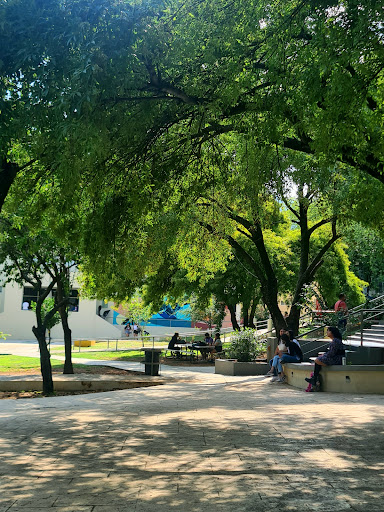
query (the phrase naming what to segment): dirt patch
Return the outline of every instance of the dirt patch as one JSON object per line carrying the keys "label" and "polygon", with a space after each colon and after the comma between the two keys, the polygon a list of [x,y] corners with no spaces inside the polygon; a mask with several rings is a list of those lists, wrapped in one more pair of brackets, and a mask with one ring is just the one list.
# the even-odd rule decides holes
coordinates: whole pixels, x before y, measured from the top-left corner
{"label": "dirt patch", "polygon": [[[138,375],[143,376],[142,372],[127,370],[123,370],[105,366],[86,366],[88,367],[74,368],[74,374],[103,375],[127,375],[131,376]],[[41,391],[0,391],[0,399],[45,398]],[[105,392],[107,391],[89,390],[80,391],[57,391],[54,396],[66,396]],[[158,385],[161,383],[141,382],[134,381],[131,386],[126,384],[124,388],[129,389]],[[30,370],[22,370],[5,373],[0,374],[4,376],[11,375],[36,375],[38,372],[32,369]],[[62,374],[62,369],[58,368],[54,368],[52,374]],[[119,387],[108,391],[112,391],[120,389]]]}
{"label": "dirt patch", "polygon": [[[41,391],[23,391],[1,392],[0,390],[0,399],[14,399],[37,398],[46,398]],[[54,393],[54,396],[67,396],[87,394],[108,392],[120,390],[122,388],[115,388],[108,390],[95,390],[73,391],[58,391]],[[125,385],[124,389],[129,389],[147,387],[161,385],[161,383],[155,383],[145,382],[139,383],[135,382],[130,385]]]}
{"label": "dirt patch", "polygon": [[[114,375],[143,375],[143,372],[139,372],[130,370],[124,370],[107,366],[97,366],[85,365],[81,368],[74,367],[74,374]],[[40,374],[40,371],[37,369],[28,369],[24,370],[14,370],[10,372],[1,372],[0,376],[15,375],[33,375]],[[52,369],[53,375],[63,373],[63,368],[57,367]]]}

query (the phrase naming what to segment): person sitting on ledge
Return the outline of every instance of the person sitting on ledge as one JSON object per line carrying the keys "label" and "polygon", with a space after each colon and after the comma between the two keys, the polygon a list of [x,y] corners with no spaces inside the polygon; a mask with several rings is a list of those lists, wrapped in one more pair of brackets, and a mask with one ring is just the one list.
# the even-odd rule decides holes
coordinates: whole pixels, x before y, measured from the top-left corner
{"label": "person sitting on ledge", "polygon": [[288,350],[284,343],[281,339],[282,335],[287,333],[289,332],[284,329],[280,329],[279,335],[279,339],[280,341],[277,347],[276,348],[273,358],[269,361],[270,370],[267,372],[266,376],[268,377],[272,376],[273,377],[277,377],[278,373],[277,372],[277,366],[281,356],[285,353],[288,353]]}
{"label": "person sitting on ledge", "polygon": [[331,342],[326,353],[322,355],[317,357],[315,361],[315,366],[312,378],[305,378],[306,381],[314,386],[315,386],[319,378],[319,376],[322,366],[342,365],[342,358],[345,354],[345,346],[342,342],[342,336],[338,328],[332,326],[327,328],[327,335],[331,340]]}
{"label": "person sitting on ledge", "polygon": [[271,381],[283,382],[285,381],[285,377],[283,369],[282,364],[287,363],[298,363],[303,361],[303,354],[299,345],[296,343],[290,340],[288,334],[282,334],[281,340],[285,345],[287,347],[288,353],[283,353],[279,359],[277,365],[278,377],[273,377]]}

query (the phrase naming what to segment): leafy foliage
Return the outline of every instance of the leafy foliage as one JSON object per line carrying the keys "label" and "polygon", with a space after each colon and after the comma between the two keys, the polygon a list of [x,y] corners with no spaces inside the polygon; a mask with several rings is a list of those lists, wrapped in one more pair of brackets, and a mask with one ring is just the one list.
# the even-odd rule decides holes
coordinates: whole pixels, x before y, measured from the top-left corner
{"label": "leafy foliage", "polygon": [[[42,176],[52,175],[64,201],[78,203],[82,236],[70,242],[82,250],[85,278],[90,295],[123,300],[167,265],[171,258],[190,280],[205,286],[217,272],[225,273],[234,254],[259,282],[260,293],[271,312],[276,328],[284,322],[277,306],[278,292],[289,291],[297,305],[304,286],[320,278],[327,252],[341,235],[339,224],[350,214],[357,217],[363,210],[366,222],[375,222],[373,210],[361,201],[374,194],[376,212],[383,203],[383,138],[381,126],[384,105],[381,1],[312,2],[174,0],[135,4],[123,0],[81,1],[75,0],[47,2],[18,0],[0,4],[0,46],[4,49],[0,71],[1,109],[4,128],[1,132],[2,177],[9,176],[8,185],[30,159],[39,159],[38,173],[32,163],[28,168],[38,184]],[[291,199],[289,189],[297,187],[297,202]]]}
{"label": "leafy foliage", "polygon": [[214,325],[218,331],[221,327],[223,319],[225,315],[224,303],[218,303],[214,296],[207,297],[205,300],[192,295],[192,296],[189,302],[190,308],[190,313],[192,321],[206,321],[210,330]]}
{"label": "leafy foliage", "polygon": [[144,323],[144,324],[148,321],[151,316],[151,308],[145,304],[143,300],[138,291],[137,290],[134,296],[128,300],[120,304],[120,307],[123,313],[130,321],[139,324]]}
{"label": "leafy foliage", "polygon": [[228,354],[229,358],[237,359],[240,362],[249,362],[253,361],[260,355],[265,351],[265,344],[259,339],[257,339],[255,330],[250,329],[246,329],[237,332],[231,336],[231,343],[228,350]]}
{"label": "leafy foliage", "polygon": [[[61,319],[59,313],[57,312],[52,316],[48,317],[47,321],[45,321],[46,316],[51,310],[55,309],[55,299],[51,297],[47,297],[42,304],[41,309],[42,320],[46,327],[49,332],[56,324],[60,323]],[[31,304],[31,309],[36,313],[36,302],[32,301]]]}

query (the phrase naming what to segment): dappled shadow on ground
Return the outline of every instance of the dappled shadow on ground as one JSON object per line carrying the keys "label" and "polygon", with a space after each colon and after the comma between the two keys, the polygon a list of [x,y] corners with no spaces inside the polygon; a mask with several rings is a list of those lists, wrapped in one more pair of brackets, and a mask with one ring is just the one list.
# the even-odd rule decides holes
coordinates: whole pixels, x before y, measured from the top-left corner
{"label": "dappled shadow on ground", "polygon": [[139,390],[49,399],[42,401],[16,401],[0,412],[0,446],[3,460],[0,471],[0,510],[19,510],[52,508],[57,512],[72,510],[90,512],[133,511],[137,512],[166,511],[249,511],[292,510],[304,511],[383,510],[384,446],[382,439],[384,424],[384,397],[351,395],[309,394],[283,386],[279,387],[251,379],[240,383],[226,384],[177,384]]}

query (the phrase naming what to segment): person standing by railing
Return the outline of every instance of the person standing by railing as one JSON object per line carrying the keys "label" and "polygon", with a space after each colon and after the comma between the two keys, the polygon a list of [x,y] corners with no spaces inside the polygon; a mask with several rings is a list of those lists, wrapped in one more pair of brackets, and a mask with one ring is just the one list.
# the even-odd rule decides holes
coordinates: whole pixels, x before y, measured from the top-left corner
{"label": "person standing by railing", "polygon": [[346,302],[346,296],[344,293],[340,293],[339,298],[340,299],[336,302],[334,307],[335,311],[338,315],[338,328],[341,333],[341,334],[345,331],[347,322],[348,308]]}

